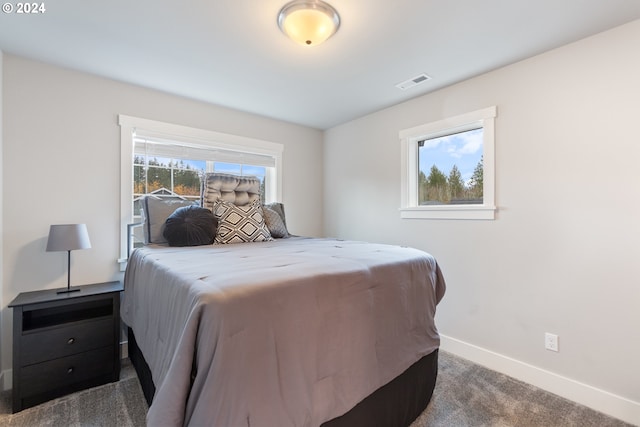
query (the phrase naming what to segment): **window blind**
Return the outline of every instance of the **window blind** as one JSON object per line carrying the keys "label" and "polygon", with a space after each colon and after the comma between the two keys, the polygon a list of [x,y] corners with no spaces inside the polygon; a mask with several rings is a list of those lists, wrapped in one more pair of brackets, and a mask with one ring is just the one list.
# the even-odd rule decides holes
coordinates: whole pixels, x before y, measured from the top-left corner
{"label": "window blind", "polygon": [[276,167],[276,160],[274,156],[265,154],[255,153],[212,146],[206,146],[189,143],[156,138],[134,137],[134,155],[141,155],[182,160],[200,160],[269,167]]}

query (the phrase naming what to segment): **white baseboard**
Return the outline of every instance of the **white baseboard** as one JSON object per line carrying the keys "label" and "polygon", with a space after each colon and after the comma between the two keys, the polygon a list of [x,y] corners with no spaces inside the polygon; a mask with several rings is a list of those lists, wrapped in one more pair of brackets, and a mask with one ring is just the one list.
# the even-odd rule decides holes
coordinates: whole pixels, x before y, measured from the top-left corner
{"label": "white baseboard", "polygon": [[560,396],[636,426],[640,426],[640,403],[565,377],[471,344],[441,334],[441,349],[486,367]]}
{"label": "white baseboard", "polygon": [[12,372],[11,368],[6,370],[0,372],[0,386],[2,390],[3,391],[10,390],[12,387]]}
{"label": "white baseboard", "polygon": [[121,348],[120,355],[121,359],[125,359],[128,358],[128,341],[124,341],[120,343],[120,350]]}

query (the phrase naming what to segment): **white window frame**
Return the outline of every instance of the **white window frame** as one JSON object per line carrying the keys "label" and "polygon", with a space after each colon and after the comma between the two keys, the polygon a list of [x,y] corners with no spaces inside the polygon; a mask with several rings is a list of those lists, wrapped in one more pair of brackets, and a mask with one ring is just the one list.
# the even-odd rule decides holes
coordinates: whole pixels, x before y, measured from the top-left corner
{"label": "white window frame", "polygon": [[133,194],[132,182],[133,178],[134,135],[184,142],[186,146],[190,144],[195,146],[234,151],[242,153],[265,155],[273,157],[275,161],[275,167],[267,169],[265,190],[267,202],[276,201],[282,201],[282,160],[284,148],[283,144],[185,126],[124,115],[118,115],[118,123],[120,127],[121,154],[120,217],[120,256],[118,260],[122,271],[126,265],[128,232],[127,227],[133,220],[132,204]]}
{"label": "white window frame", "polygon": [[[495,219],[495,118],[497,114],[497,106],[487,108],[402,130],[398,133],[401,143],[401,201],[400,214],[402,219],[474,219],[491,220]],[[483,128],[483,204],[450,204],[422,206],[418,204],[418,145],[420,141],[444,136],[473,129]]]}

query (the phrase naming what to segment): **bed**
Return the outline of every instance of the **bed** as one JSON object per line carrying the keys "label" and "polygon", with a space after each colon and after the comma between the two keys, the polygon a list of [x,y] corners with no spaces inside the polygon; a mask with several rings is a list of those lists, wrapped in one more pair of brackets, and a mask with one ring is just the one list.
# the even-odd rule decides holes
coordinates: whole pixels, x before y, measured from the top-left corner
{"label": "bed", "polygon": [[[149,244],[133,252],[127,265],[121,315],[129,330],[129,352],[151,406],[147,417],[148,425],[239,426],[407,426],[428,404],[436,380],[439,339],[434,319],[437,304],[444,295],[445,284],[435,259],[425,252],[405,247],[332,239],[294,237],[273,238],[269,232],[265,239],[228,244],[217,242],[221,229],[227,228],[226,239],[237,239],[223,215],[216,215],[214,243],[173,246],[154,241],[151,212],[145,216]],[[214,179],[205,180],[201,210],[209,203],[214,214],[235,209],[221,202],[231,194],[231,204],[249,210],[256,200],[244,195],[246,183],[229,184],[230,189],[208,198],[206,188]],[[286,231],[284,207],[272,206],[281,219]],[[244,232],[255,236],[254,227],[244,225]],[[269,208],[260,205],[263,221]]]}

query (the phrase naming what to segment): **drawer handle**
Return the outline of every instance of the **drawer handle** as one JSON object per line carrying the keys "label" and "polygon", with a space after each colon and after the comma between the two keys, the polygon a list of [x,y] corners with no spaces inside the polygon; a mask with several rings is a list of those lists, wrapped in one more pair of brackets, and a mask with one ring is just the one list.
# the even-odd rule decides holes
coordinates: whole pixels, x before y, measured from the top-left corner
{"label": "drawer handle", "polygon": [[75,338],[71,337],[73,338],[69,338],[67,342],[68,345],[70,345],[74,343],[75,342]]}
{"label": "drawer handle", "polygon": [[72,374],[74,372],[74,368],[73,367],[69,367],[67,370],[67,374]]}

